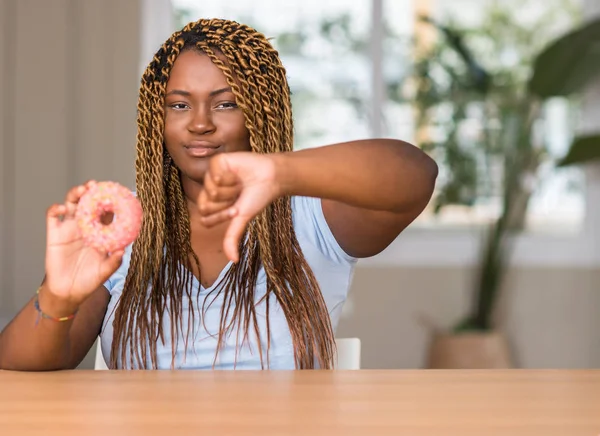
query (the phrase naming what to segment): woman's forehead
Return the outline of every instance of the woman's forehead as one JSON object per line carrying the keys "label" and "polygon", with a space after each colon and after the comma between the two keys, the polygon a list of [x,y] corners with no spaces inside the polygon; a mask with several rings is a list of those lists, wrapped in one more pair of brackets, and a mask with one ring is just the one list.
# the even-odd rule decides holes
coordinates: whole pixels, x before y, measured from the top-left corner
{"label": "woman's forehead", "polygon": [[209,56],[196,50],[187,50],[180,54],[175,61],[171,71],[167,85],[167,89],[183,87],[190,88],[199,88],[206,87],[211,88],[215,86],[227,86],[227,81],[224,74],[212,61]]}

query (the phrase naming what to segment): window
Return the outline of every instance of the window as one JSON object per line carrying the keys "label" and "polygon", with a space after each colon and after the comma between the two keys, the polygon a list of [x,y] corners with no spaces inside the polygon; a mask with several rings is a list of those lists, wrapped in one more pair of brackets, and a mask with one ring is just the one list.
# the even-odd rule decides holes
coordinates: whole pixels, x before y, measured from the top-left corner
{"label": "window", "polygon": [[[418,37],[430,42],[436,35],[418,21],[419,14],[427,14],[439,20],[471,28],[480,27],[492,4],[510,3],[519,20],[535,20],[541,13],[554,20],[551,27],[556,36],[566,30],[576,21],[576,8],[572,14],[550,14],[560,5],[574,2],[566,0],[513,0],[500,2],[492,0],[455,0],[451,2],[427,0],[358,0],[350,2],[343,0],[307,0],[282,2],[278,0],[256,0],[252,2],[224,2],[220,0],[173,0],[180,25],[195,19],[216,17],[232,19],[252,26],[272,39],[288,72],[294,110],[296,145],[298,149],[371,136],[395,137],[415,143],[419,132],[415,125],[414,106],[406,97],[407,79],[414,64],[413,38]],[[578,168],[555,169],[552,165],[544,164],[540,171],[542,181],[531,198],[527,218],[527,230],[562,234],[580,231],[585,211],[583,174]],[[485,223],[497,216],[500,200],[491,186],[498,181],[491,180],[489,187],[481,186],[471,206],[446,206],[439,215],[434,214],[431,206],[410,228],[464,228]],[[545,138],[549,153],[558,157],[566,152],[572,132],[572,114],[566,101],[556,100],[544,105],[542,122],[538,126],[540,138]],[[463,119],[464,129],[477,131],[481,119],[474,108],[472,117]],[[490,179],[502,178],[489,166],[478,169],[496,175]],[[442,163],[439,183],[444,183],[444,168]],[[488,51],[488,58],[481,61],[495,60],[494,53]]]}
{"label": "window", "polygon": [[[506,122],[501,132],[492,124],[514,105],[530,75],[530,66],[536,54],[554,38],[569,30],[580,18],[575,0],[455,0],[451,2],[424,0],[387,0],[384,4],[384,28],[389,29],[384,40],[383,64],[385,73],[386,101],[383,116],[386,135],[408,139],[420,144],[429,141],[438,144],[433,153],[440,164],[440,176],[438,180],[438,194],[442,194],[444,184],[459,180],[448,193],[465,205],[450,204],[441,208],[439,214],[434,214],[435,200],[419,220],[420,225],[429,228],[449,227],[453,228],[483,224],[497,217],[502,205],[501,187],[504,165],[499,153],[505,151],[506,145],[495,145],[496,152],[488,145],[515,138],[506,134]],[[549,154],[530,181],[534,189],[527,211],[525,226],[528,231],[547,233],[576,233],[582,229],[584,213],[584,179],[580,168],[555,168],[552,163],[567,152],[574,126],[569,102],[556,98],[544,105],[541,116],[534,129],[537,145]],[[462,42],[482,68],[497,78],[487,100],[468,93],[471,89],[456,91],[458,81],[465,81],[465,63],[441,28],[419,20],[421,16],[431,17],[438,24],[458,30],[463,36]],[[439,100],[436,105],[428,101],[428,122],[421,128],[416,127],[415,106],[410,98],[415,96],[415,78],[407,79],[411,66],[424,69],[424,74],[432,78],[426,85],[437,84],[436,92],[421,91],[422,99]],[[418,63],[418,50],[435,50],[432,61]],[[397,48],[410,37],[415,42],[410,53]],[[498,95],[501,89],[514,90],[514,96],[508,92]],[[495,108],[489,105],[499,100]],[[450,164],[456,171],[448,171]]]}

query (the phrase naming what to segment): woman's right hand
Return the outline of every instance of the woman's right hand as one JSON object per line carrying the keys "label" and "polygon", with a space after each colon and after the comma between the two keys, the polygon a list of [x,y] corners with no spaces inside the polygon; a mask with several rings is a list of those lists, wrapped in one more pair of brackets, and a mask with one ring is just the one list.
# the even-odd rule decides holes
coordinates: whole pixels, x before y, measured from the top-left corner
{"label": "woman's right hand", "polygon": [[121,264],[123,254],[123,250],[112,253],[106,253],[85,245],[75,217],[78,202],[82,196],[96,182],[90,181],[85,184],[72,188],[66,196],[64,204],[56,204],[50,207],[47,212],[47,243],[45,264],[46,276],[44,287],[54,296],[69,305],[78,306],[113,274]]}

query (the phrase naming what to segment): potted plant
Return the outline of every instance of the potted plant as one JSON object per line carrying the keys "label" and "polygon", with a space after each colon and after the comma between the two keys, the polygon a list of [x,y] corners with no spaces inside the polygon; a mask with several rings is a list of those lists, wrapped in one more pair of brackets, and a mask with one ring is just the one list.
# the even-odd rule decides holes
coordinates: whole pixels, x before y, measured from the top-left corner
{"label": "potted plant", "polygon": [[[513,246],[514,237],[525,229],[527,211],[531,196],[539,183],[540,166],[555,160],[536,128],[544,119],[544,104],[549,97],[563,97],[570,100],[580,92],[600,69],[600,55],[594,51],[594,45],[600,42],[600,20],[592,21],[556,38],[551,38],[554,22],[544,15],[537,23],[521,24],[514,19],[508,4],[497,2],[487,10],[481,26],[467,31],[451,24],[441,24],[425,16],[422,21],[434,27],[441,36],[436,43],[420,56],[415,65],[414,82],[418,145],[434,155],[441,167],[441,182],[433,203],[435,212],[439,212],[450,205],[473,206],[480,198],[499,199],[499,213],[484,230],[481,255],[477,266],[471,307],[468,313],[449,329],[433,329],[426,365],[430,368],[487,368],[510,367],[513,362],[507,343],[496,322],[496,311]],[[568,155],[557,163],[562,165],[600,158],[600,134],[575,139]],[[561,1],[559,10],[564,14],[565,1]],[[549,9],[550,14],[558,9]]]}

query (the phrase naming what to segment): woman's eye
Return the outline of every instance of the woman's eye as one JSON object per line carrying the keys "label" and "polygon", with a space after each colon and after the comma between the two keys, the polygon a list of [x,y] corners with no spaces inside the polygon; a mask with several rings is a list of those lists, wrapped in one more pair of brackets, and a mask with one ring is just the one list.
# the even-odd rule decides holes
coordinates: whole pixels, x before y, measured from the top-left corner
{"label": "woman's eye", "polygon": [[234,102],[225,102],[217,105],[217,108],[220,109],[231,109],[236,108],[238,107],[236,103]]}
{"label": "woman's eye", "polygon": [[175,104],[171,104],[170,107],[177,110],[183,110],[188,108],[190,107],[186,104],[182,103],[173,103]]}

